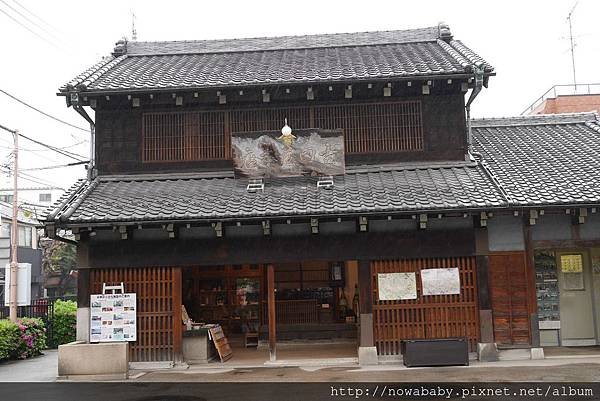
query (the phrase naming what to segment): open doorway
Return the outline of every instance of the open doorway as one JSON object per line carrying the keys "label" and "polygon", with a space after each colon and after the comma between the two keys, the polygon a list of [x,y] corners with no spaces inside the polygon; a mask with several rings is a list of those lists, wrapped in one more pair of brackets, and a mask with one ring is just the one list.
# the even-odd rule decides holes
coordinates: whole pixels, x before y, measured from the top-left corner
{"label": "open doorway", "polygon": [[[358,305],[358,268],[356,262],[304,262],[291,264],[274,264],[275,279],[274,292],[276,315],[276,335],[279,359],[347,358],[356,356],[356,349]],[[206,363],[210,360],[220,361],[208,331],[203,328],[213,325],[220,325],[232,350],[232,358],[226,364],[261,364],[269,360],[269,349],[267,271],[266,265],[234,265],[184,268],[182,272],[182,303],[193,325],[184,328],[183,337],[184,361],[191,351],[198,359],[192,363]],[[199,343],[197,338],[190,351],[191,340],[187,336],[200,336],[203,330],[207,333],[202,343],[206,350],[199,354],[194,352]]]}

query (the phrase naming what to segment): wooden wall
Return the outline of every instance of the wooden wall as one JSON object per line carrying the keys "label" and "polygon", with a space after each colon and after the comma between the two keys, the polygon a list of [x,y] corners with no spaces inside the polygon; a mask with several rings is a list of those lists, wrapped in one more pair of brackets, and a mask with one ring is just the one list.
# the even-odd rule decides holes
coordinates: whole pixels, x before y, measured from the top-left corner
{"label": "wooden wall", "polygon": [[528,285],[529,279],[527,265],[526,252],[505,252],[493,253],[489,255],[489,283],[495,341],[500,345],[531,345],[531,329],[530,314],[531,292],[535,293],[535,288],[530,289]]}
{"label": "wooden wall", "polygon": [[[291,128],[347,128],[347,163],[375,163],[389,161],[435,160],[463,160],[466,146],[464,107],[464,97],[462,93],[446,93],[437,95],[358,102],[310,102],[287,104],[269,104],[250,107],[228,106],[207,108],[196,105],[178,107],[172,106],[131,108],[129,104],[122,102],[104,106],[96,110],[96,155],[99,174],[115,174],[158,171],[164,172],[171,171],[228,169],[232,168],[229,140],[230,132],[261,129],[278,130],[283,124],[283,116],[289,116],[298,122]],[[225,146],[223,153],[211,146],[205,150],[188,149],[181,162],[164,162],[166,156],[144,152],[143,134],[144,120],[148,124],[157,118],[144,117],[147,113],[190,112],[217,112],[218,124],[210,127],[220,126],[224,131],[224,138],[217,140]],[[386,116],[387,108],[407,102],[414,105],[418,103],[423,123]],[[383,145],[370,150],[364,146],[366,138],[376,137]],[[402,140],[395,140],[398,125],[407,125],[407,137]],[[390,140],[381,142],[382,137],[388,129],[393,134]],[[360,126],[356,120],[358,114],[368,116]],[[209,161],[192,161],[197,156],[206,156]],[[188,138],[187,144],[194,148],[194,140]],[[211,130],[210,137],[213,142],[217,139]],[[161,130],[160,125],[155,124],[153,130]]]}
{"label": "wooden wall", "polygon": [[[371,262],[371,273],[373,293],[373,316],[374,338],[379,355],[400,355],[400,340],[417,339],[463,337],[468,339],[471,351],[475,351],[479,336],[479,319],[475,257],[452,257],[446,258],[413,259]],[[395,273],[398,272],[415,272],[417,279],[417,300],[380,301],[378,297],[377,278],[378,273]],[[460,272],[461,290],[460,295],[422,296],[420,271],[427,268],[449,268],[458,267]]]}
{"label": "wooden wall", "polygon": [[89,273],[91,294],[102,294],[102,282],[114,285],[124,282],[125,292],[137,293],[137,341],[129,343],[130,347],[130,361],[135,362],[162,361],[175,361],[180,359],[182,335],[181,304],[181,269],[174,267],[155,267],[157,268],[105,269],[91,269]]}

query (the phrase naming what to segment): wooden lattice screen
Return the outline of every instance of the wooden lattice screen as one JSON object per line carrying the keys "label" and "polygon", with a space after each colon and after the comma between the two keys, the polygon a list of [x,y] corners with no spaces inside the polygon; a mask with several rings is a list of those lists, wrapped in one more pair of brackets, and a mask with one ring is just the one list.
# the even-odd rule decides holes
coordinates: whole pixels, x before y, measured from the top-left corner
{"label": "wooden lattice screen", "polygon": [[193,112],[165,113],[148,113],[143,116],[142,132],[143,142],[142,161],[151,162],[192,161],[228,159],[231,155],[230,144],[230,136],[232,132],[276,131],[280,130],[286,117],[292,129],[319,128],[344,130],[345,150],[348,154],[395,152],[423,150],[422,110],[420,101],[403,101],[354,104],[320,105],[309,106]]}
{"label": "wooden lattice screen", "polygon": [[181,268],[162,267],[159,268],[92,269],[89,274],[92,294],[100,294],[102,290],[102,283],[117,284],[123,281],[125,288],[125,292],[137,293],[137,341],[130,343],[130,361],[137,362],[172,361],[176,359],[181,348]]}
{"label": "wooden lattice screen", "polygon": [[492,309],[495,341],[500,344],[507,345],[527,345],[531,343],[530,319],[528,309],[528,282],[526,258],[525,252],[518,252],[494,254],[489,256],[489,282],[491,303]]}
{"label": "wooden lattice screen", "polygon": [[143,142],[142,161],[147,162],[211,160],[224,159],[226,146],[225,125],[225,112],[212,112],[160,113],[143,114]]}
{"label": "wooden lattice screen", "polygon": [[[476,265],[474,257],[456,257],[440,259],[420,259],[385,261],[375,261],[371,263],[372,284],[374,291],[373,307],[374,333],[374,338],[379,355],[400,355],[400,340],[437,338],[468,337],[471,352],[475,350],[479,335],[479,328],[476,275]],[[395,273],[397,272],[415,272],[417,284],[417,299],[413,300],[389,301],[379,301],[377,283],[377,273]],[[423,296],[420,271],[427,268],[450,268],[459,267],[461,287],[460,295],[447,295]]]}
{"label": "wooden lattice screen", "polygon": [[343,128],[345,141],[345,149],[347,153],[378,153],[402,151],[414,151],[423,150],[423,140],[421,106],[420,101],[407,101],[403,102],[315,106],[315,126],[320,128],[329,129]]}

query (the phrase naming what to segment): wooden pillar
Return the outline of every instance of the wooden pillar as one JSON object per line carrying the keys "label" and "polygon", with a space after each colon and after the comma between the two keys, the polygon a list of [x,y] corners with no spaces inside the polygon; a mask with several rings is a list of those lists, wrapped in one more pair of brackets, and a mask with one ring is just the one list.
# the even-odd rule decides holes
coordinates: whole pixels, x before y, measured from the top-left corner
{"label": "wooden pillar", "polygon": [[494,339],[493,316],[491,304],[491,299],[489,277],[489,245],[488,230],[485,228],[475,228],[476,273],[478,305],[479,313],[480,335],[478,341],[481,343],[493,343]]}
{"label": "wooden pillar", "polygon": [[371,271],[369,260],[359,260],[358,264],[359,301],[360,305],[360,347],[374,347],[373,317],[373,295]]}
{"label": "wooden pillar", "polygon": [[90,307],[91,284],[90,279],[90,268],[80,268],[78,271],[77,284],[78,282],[77,303],[78,308],[86,307]]}
{"label": "wooden pillar", "polygon": [[174,362],[180,362],[183,360],[182,351],[182,314],[181,310],[182,300],[182,273],[180,267],[174,267],[171,272],[172,276],[172,294],[173,316],[173,327],[172,331],[173,335],[173,354]]}
{"label": "wooden pillar", "polygon": [[274,271],[274,264],[267,264],[267,292],[268,314],[269,347],[270,361],[276,361],[276,313],[275,294]]}
{"label": "wooden pillar", "polygon": [[525,254],[526,260],[526,270],[527,292],[527,302],[530,321],[531,343],[532,347],[539,347],[541,342],[540,337],[539,324],[537,311],[538,307],[537,303],[536,286],[536,271],[534,257],[534,250],[532,242],[532,237],[531,228],[528,224],[524,224],[524,232],[526,252]]}

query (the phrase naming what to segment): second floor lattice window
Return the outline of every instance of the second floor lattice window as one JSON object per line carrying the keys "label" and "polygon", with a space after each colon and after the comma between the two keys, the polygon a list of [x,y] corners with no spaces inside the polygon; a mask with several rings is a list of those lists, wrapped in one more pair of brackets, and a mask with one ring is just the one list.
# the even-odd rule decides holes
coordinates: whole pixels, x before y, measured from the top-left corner
{"label": "second floor lattice window", "polygon": [[143,144],[142,161],[149,162],[193,161],[206,160],[217,160],[225,158],[225,112],[187,112],[185,113],[153,113],[145,114],[143,118]]}
{"label": "second floor lattice window", "polygon": [[231,158],[230,137],[232,132],[269,131],[280,131],[285,117],[293,129],[313,128],[340,129],[344,130],[345,150],[346,154],[360,154],[422,151],[424,147],[423,140],[421,101],[400,101],[375,103],[318,105],[253,109],[235,109],[219,111],[180,112],[166,113],[153,113],[143,114],[143,140],[142,161],[147,162],[206,161],[227,159]]}

